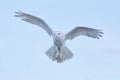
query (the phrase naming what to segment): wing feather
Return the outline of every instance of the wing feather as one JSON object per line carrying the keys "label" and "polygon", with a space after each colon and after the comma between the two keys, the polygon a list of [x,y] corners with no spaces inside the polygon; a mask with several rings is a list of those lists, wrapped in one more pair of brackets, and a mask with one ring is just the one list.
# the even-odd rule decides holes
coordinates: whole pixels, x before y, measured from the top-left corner
{"label": "wing feather", "polygon": [[75,28],[66,34],[66,41],[67,39],[71,39],[71,40],[76,37],[80,35],[88,36],[88,37],[100,39],[98,38],[103,36],[100,34],[103,34],[103,32],[101,32],[101,30],[91,28],[78,26],[78,27]]}
{"label": "wing feather", "polygon": [[35,16],[33,16],[29,14],[25,13],[21,11],[17,12],[14,13],[18,14],[14,16],[16,17],[18,17],[22,18],[22,20],[30,23],[36,25],[40,26],[42,28],[51,36],[53,33],[49,26],[45,23],[46,22],[41,19]]}

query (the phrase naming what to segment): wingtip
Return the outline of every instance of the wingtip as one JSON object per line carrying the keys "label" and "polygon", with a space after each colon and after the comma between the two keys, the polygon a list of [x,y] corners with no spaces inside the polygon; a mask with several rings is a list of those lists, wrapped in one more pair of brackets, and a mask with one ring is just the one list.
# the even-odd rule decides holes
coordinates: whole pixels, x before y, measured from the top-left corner
{"label": "wingtip", "polygon": [[100,29],[98,30],[100,34],[105,34],[101,31],[104,31]]}
{"label": "wingtip", "polygon": [[16,14],[15,17],[21,17],[23,13],[24,15],[24,12],[23,12],[19,10],[14,13]]}
{"label": "wingtip", "polygon": [[19,14],[23,13],[23,12],[19,10],[19,11],[14,12],[17,14]]}
{"label": "wingtip", "polygon": [[105,34],[101,31],[98,33],[103,34]]}

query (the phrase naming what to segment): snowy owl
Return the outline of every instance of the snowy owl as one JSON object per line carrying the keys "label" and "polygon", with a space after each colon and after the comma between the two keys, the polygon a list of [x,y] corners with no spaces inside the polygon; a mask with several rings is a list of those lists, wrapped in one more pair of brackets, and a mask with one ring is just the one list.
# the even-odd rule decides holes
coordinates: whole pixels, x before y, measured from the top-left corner
{"label": "snowy owl", "polygon": [[18,15],[15,15],[15,17],[19,17],[23,19],[22,20],[33,24],[38,26],[44,29],[53,39],[53,41],[54,45],[51,47],[45,52],[48,57],[54,61],[57,61],[59,63],[63,62],[72,58],[73,57],[73,53],[66,47],[65,43],[67,40],[71,40],[80,35],[82,35],[97,39],[99,39],[99,37],[102,37],[103,32],[101,32],[101,30],[91,28],[79,26],[76,27],[66,34],[61,33],[63,32],[57,31],[53,32],[51,28],[47,25],[45,21],[42,20],[42,19],[32,15],[19,11],[20,12],[14,12]]}

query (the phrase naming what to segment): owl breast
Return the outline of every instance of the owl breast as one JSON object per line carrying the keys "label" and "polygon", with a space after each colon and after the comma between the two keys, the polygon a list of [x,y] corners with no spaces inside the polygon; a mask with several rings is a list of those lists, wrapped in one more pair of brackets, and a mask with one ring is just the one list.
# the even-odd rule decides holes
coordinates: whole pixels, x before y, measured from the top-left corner
{"label": "owl breast", "polygon": [[55,38],[54,43],[58,48],[61,48],[62,47],[64,43],[63,42],[61,39],[56,39]]}
{"label": "owl breast", "polygon": [[59,48],[60,48],[64,45],[65,41],[65,37],[63,33],[59,32],[55,32],[53,36],[53,41],[55,46]]}

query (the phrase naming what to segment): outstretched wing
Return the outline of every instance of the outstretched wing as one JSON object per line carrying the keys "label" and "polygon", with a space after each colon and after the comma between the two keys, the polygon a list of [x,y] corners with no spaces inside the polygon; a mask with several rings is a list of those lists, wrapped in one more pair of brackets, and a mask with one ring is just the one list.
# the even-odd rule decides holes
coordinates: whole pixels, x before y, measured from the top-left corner
{"label": "outstretched wing", "polygon": [[33,24],[40,26],[42,28],[51,36],[53,33],[49,26],[41,19],[35,16],[33,16],[29,14],[19,11],[20,12],[14,12],[18,15],[15,15],[15,17],[19,17],[23,19],[22,20],[30,23]]}
{"label": "outstretched wing", "polygon": [[102,30],[92,29],[94,28],[82,27],[79,26],[75,28],[68,33],[67,32],[65,39],[66,37],[66,41],[67,39],[71,39],[71,40],[76,37],[80,35],[88,36],[88,37],[100,39],[98,38],[103,36],[102,35],[100,35],[104,33],[100,31]]}

